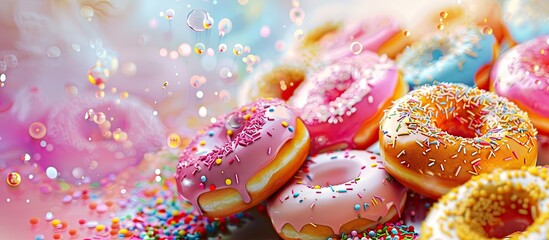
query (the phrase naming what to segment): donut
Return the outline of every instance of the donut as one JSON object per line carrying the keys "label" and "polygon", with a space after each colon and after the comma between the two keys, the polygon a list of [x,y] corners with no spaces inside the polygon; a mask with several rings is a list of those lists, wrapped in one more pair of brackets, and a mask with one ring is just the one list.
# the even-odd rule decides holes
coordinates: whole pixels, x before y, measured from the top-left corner
{"label": "donut", "polygon": [[498,95],[505,97],[514,102],[520,107],[527,112],[534,125],[542,135],[549,135],[549,108],[546,104],[549,100],[549,35],[545,35],[518,45],[507,51],[496,63],[491,73],[491,90],[495,91]]}
{"label": "donut", "polygon": [[403,210],[406,198],[406,189],[392,178],[383,168],[382,161],[379,156],[365,151],[350,150],[320,154],[309,158],[295,177],[282,189],[269,199],[267,207],[273,225],[278,234],[284,239],[321,239],[334,238],[344,234],[350,234],[354,231],[362,232],[377,225],[398,218]]}
{"label": "donut", "polygon": [[376,141],[378,137],[375,130],[383,114],[382,110],[388,107],[392,101],[406,94],[408,90],[407,84],[402,80],[401,76],[394,63],[384,55],[380,56],[370,52],[363,52],[361,55],[343,59],[326,67],[322,70],[311,74],[310,79],[296,90],[293,97],[289,100],[289,104],[296,108],[307,127],[311,136],[311,154],[323,151],[351,148],[356,149],[365,149]]}
{"label": "donut", "polygon": [[111,174],[115,174],[140,162],[145,153],[158,150],[165,144],[165,133],[160,120],[152,115],[153,111],[137,99],[131,97],[121,100],[109,95],[99,99],[87,92],[64,100],[50,110],[46,120],[43,124],[46,132],[43,138],[35,139],[32,144],[34,153],[38,158],[37,164],[44,169],[53,168],[58,178],[75,184],[97,182]]}
{"label": "donut", "polygon": [[380,148],[386,170],[405,186],[416,192],[435,199],[448,192],[451,188],[459,186],[474,176],[484,172],[490,172],[497,168],[518,169],[524,166],[532,166],[536,165],[537,149],[536,131],[525,112],[509,101],[492,93],[458,84],[443,83],[435,86],[426,86],[413,91],[396,102],[385,114],[380,124]]}
{"label": "donut", "polygon": [[439,82],[462,83],[471,86],[477,86],[483,89],[487,89],[489,84],[489,75],[492,63],[497,58],[498,52],[498,45],[496,40],[492,34],[484,34],[476,27],[464,27],[454,28],[447,32],[445,31],[438,32],[415,43],[397,58],[397,64],[404,74],[403,77],[414,89],[427,84],[435,84]]}
{"label": "donut", "polygon": [[303,123],[283,101],[278,99],[260,99],[221,117],[214,123],[199,133],[182,153],[177,168],[175,176],[179,194],[193,205],[201,214],[211,217],[223,217],[243,211],[256,205],[271,195],[293,176],[305,160],[309,149],[309,135]]}
{"label": "donut", "polygon": [[306,73],[305,68],[288,64],[276,65],[271,62],[269,63],[264,63],[259,66],[249,78],[245,79],[239,92],[239,96],[238,101],[240,105],[244,105],[259,98],[278,98],[287,101],[293,94],[295,90],[306,78]]}
{"label": "donut", "polygon": [[512,45],[530,40],[539,36],[549,34],[549,20],[548,16],[549,8],[549,2],[536,0],[508,0],[506,1],[501,1],[502,7],[503,22],[506,29],[505,36],[507,40],[511,41]]}
{"label": "donut", "polygon": [[499,169],[494,172],[473,177],[470,181],[446,194],[433,206],[422,225],[420,239],[537,239],[549,239],[549,196],[547,195],[549,183],[548,169],[535,167],[524,168],[520,170],[509,170]]}

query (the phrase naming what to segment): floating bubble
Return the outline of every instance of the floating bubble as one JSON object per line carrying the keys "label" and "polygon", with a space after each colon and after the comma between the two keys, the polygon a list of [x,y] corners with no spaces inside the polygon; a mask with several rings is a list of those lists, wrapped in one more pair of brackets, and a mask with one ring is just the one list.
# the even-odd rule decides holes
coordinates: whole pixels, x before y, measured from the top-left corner
{"label": "floating bubble", "polygon": [[129,97],[129,93],[126,91],[122,91],[120,94],[120,98],[123,99],[127,99]]}
{"label": "floating bubble", "polygon": [[220,69],[220,77],[223,78],[229,78],[233,76],[233,75],[230,69],[225,67]]}
{"label": "floating bubble", "polygon": [[7,175],[6,182],[9,186],[14,187],[18,186],[21,182],[21,177],[19,173],[14,171],[15,172],[12,172]]}
{"label": "floating bubble", "polygon": [[226,52],[227,48],[227,45],[224,43],[220,43],[218,48],[219,52]]}
{"label": "floating bubble", "polygon": [[215,54],[214,50],[212,48],[208,48],[206,52],[208,56],[214,56]]}
{"label": "floating bubble", "polygon": [[439,14],[440,18],[442,19],[446,19],[448,17],[448,13],[445,11],[441,11]]}
{"label": "floating bubble", "polygon": [[0,74],[0,82],[4,83],[5,82],[7,77],[6,76],[5,74]]}
{"label": "floating bubble", "polygon": [[94,123],[95,122],[97,124],[103,124],[106,120],[106,116],[103,112],[99,112],[97,113],[93,116]]}
{"label": "floating bubble", "polygon": [[91,19],[94,15],[94,9],[90,6],[82,6],[80,10],[80,14],[82,17],[88,19],[86,20],[91,20]]}
{"label": "floating bubble", "polygon": [[362,44],[359,42],[358,42],[355,41],[351,43],[349,48],[352,53],[356,55],[360,54],[362,52],[363,48]]}
{"label": "floating bubble", "polygon": [[233,54],[237,56],[241,55],[243,53],[244,49],[243,45],[241,44],[235,44],[233,48]]}
{"label": "floating bubble", "polygon": [[59,47],[55,46],[52,46],[48,47],[48,48],[46,52],[48,57],[52,58],[56,58],[60,56],[61,55],[61,51]]}
{"label": "floating bubble", "polygon": [[249,46],[245,46],[243,49],[243,52],[246,53],[250,53],[251,49]]}
{"label": "floating bubble", "polygon": [[169,84],[170,83],[166,81],[164,82],[163,83],[162,89],[165,89]]}
{"label": "floating bubble", "polygon": [[52,167],[48,167],[46,170],[46,176],[51,179],[53,179],[57,178],[58,174],[58,172],[56,168]]}
{"label": "floating bubble", "polygon": [[196,96],[198,99],[202,99],[204,95],[203,91],[198,91],[196,92]]}
{"label": "floating bubble", "polygon": [[228,121],[227,119],[226,127],[227,129],[231,129],[235,130],[240,128],[242,125],[244,121],[244,120],[240,115],[236,114],[232,114],[231,116],[230,114]]}
{"label": "floating bubble", "polygon": [[303,38],[304,37],[304,33],[302,29],[297,29],[294,33],[294,35],[295,39],[301,41]]}
{"label": "floating bubble", "polygon": [[46,127],[43,123],[39,122],[34,122],[30,124],[29,129],[29,134],[32,138],[36,139],[40,139],[44,137],[46,135],[46,131],[47,131]]}
{"label": "floating bubble", "polygon": [[95,113],[93,109],[88,109],[85,114],[84,117],[86,120],[90,121],[94,121],[94,119]]}
{"label": "floating bubble", "polygon": [[305,17],[305,13],[304,12],[301,8],[297,7],[295,7],[291,9],[289,14],[290,18],[290,20],[296,24],[298,26],[302,24]]}
{"label": "floating bubble", "polygon": [[25,163],[29,162],[31,159],[31,158],[30,154],[26,153],[21,156],[21,160]]}
{"label": "floating bubble", "polygon": [[224,89],[219,92],[219,99],[226,102],[230,100],[230,93],[226,90]]}
{"label": "floating bubble", "polygon": [[3,56],[3,61],[7,67],[8,68],[16,68],[18,65],[18,59],[15,55],[11,54],[10,54]]}
{"label": "floating bubble", "polygon": [[72,170],[72,176],[77,179],[82,179],[84,175],[84,170],[82,168],[78,167],[77,167]]}
{"label": "floating bubble", "polygon": [[199,109],[198,113],[200,117],[206,117],[207,113],[207,108],[205,106],[201,106]]}
{"label": "floating bubble", "polygon": [[167,9],[169,10],[166,10],[165,17],[168,20],[172,20],[174,18],[175,14],[175,10],[171,9]]}
{"label": "floating bubble", "polygon": [[105,48],[101,47],[100,47],[96,49],[96,56],[100,58],[103,58],[107,56],[107,50]]}
{"label": "floating bubble", "polygon": [[232,28],[232,22],[231,20],[227,18],[224,18],[220,20],[218,24],[218,29],[220,33],[223,32],[225,34],[227,34],[231,32]]}
{"label": "floating bubble", "polygon": [[137,67],[135,63],[131,62],[127,62],[122,65],[122,71],[121,69],[122,74],[128,77],[131,77],[135,75],[137,70]]}
{"label": "floating bubble", "polygon": [[96,37],[91,40],[90,41],[90,47],[93,48],[98,48],[102,47],[103,42],[102,41],[102,40]]}
{"label": "floating bubble", "polygon": [[168,147],[173,148],[177,148],[181,145],[182,141],[180,136],[179,135],[175,133],[172,133],[168,136],[167,141]]}
{"label": "floating bubble", "polygon": [[79,44],[76,44],[74,43],[70,45],[71,49],[76,52],[80,52],[81,48]]}
{"label": "floating bubble", "polygon": [[208,15],[203,21],[203,27],[207,30],[208,30],[212,27],[214,23],[214,19]]}
{"label": "floating bubble", "polygon": [[96,98],[99,99],[103,98],[105,96],[105,92],[101,90],[97,90],[95,94]]}
{"label": "floating bubble", "polygon": [[197,43],[194,48],[194,50],[196,54],[200,54],[204,53],[205,49],[205,45],[202,43]]}
{"label": "floating bubble", "polygon": [[199,87],[203,84],[206,83],[206,78],[204,76],[196,75],[192,75],[189,81],[191,86],[195,87],[193,88],[197,88]]}
{"label": "floating bubble", "polygon": [[163,57],[167,56],[168,52],[166,48],[161,48],[159,51],[159,55]]}
{"label": "floating bubble", "polygon": [[238,0],[238,3],[243,6],[248,4],[249,0]]}
{"label": "floating bubble", "polygon": [[489,26],[485,26],[482,30],[482,33],[486,35],[491,35],[493,33],[493,29]]}
{"label": "floating bubble", "polygon": [[106,68],[102,66],[99,66],[95,65],[89,69],[88,72],[88,80],[91,84],[96,85],[102,84],[107,82],[110,76],[110,71]]}
{"label": "floating bubble", "polygon": [[406,29],[403,33],[403,34],[405,37],[409,37],[411,34],[411,32],[407,30]]}
{"label": "floating bubble", "polygon": [[193,31],[200,32],[201,32],[207,29],[204,26],[204,20],[209,17],[208,13],[206,11],[200,10],[193,10],[188,14],[187,19],[187,24]]}
{"label": "floating bubble", "polygon": [[70,83],[66,83],[64,88],[67,95],[70,96],[75,96],[77,95],[79,90],[78,89],[76,85]]}
{"label": "floating bubble", "polygon": [[190,45],[186,43],[183,43],[179,45],[178,49],[178,53],[183,56],[188,56],[190,55],[192,50]]}
{"label": "floating bubble", "polygon": [[266,38],[270,36],[271,32],[271,30],[269,26],[268,26],[265,25],[261,27],[260,32],[260,36],[264,38]]}
{"label": "floating bubble", "polygon": [[445,27],[443,23],[441,23],[437,25],[437,29],[442,31],[442,29],[443,31]]}

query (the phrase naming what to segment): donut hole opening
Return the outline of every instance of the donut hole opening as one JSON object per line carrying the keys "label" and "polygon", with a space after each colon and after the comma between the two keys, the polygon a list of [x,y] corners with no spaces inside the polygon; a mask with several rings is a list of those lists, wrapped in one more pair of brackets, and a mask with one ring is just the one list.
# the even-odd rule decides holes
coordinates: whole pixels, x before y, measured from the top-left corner
{"label": "donut hole opening", "polygon": [[499,186],[488,186],[474,192],[470,198],[457,206],[458,212],[463,213],[458,216],[458,220],[456,223],[458,234],[479,239],[490,238],[495,238],[499,239],[519,235],[532,225],[538,215],[538,198],[540,190],[534,186],[528,187],[533,189],[526,189],[519,187],[502,184]]}
{"label": "donut hole opening", "polygon": [[317,186],[326,187],[343,184],[352,180],[359,176],[360,170],[363,166],[357,162],[353,161],[345,161],[333,160],[325,163],[315,165],[309,168],[309,172],[308,177],[304,179],[305,184]]}
{"label": "donut hole opening", "polygon": [[489,112],[480,107],[478,107],[473,104],[465,104],[463,101],[457,102],[453,100],[446,101],[445,97],[444,98],[434,99],[429,100],[430,104],[437,106],[435,111],[437,111],[435,120],[433,122],[434,125],[441,130],[444,131],[453,136],[465,138],[473,138],[481,136],[485,134],[489,127],[488,121],[492,121],[482,116],[488,112]]}
{"label": "donut hole opening", "polygon": [[442,130],[447,132],[448,134],[465,138],[472,138],[476,137],[476,134],[474,130],[465,125],[462,125],[459,120],[455,119],[449,119],[444,121],[438,126],[438,127]]}

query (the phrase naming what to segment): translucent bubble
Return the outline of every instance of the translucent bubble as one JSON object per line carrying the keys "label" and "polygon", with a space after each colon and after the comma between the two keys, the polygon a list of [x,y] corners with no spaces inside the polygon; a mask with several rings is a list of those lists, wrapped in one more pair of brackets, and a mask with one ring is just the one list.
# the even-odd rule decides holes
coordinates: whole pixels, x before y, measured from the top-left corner
{"label": "translucent bubble", "polygon": [[136,64],[132,62],[127,62],[122,65],[122,74],[128,77],[134,76],[136,74],[137,68]]}
{"label": "translucent bubble", "polygon": [[200,32],[201,32],[207,29],[204,26],[204,20],[208,17],[208,13],[206,11],[200,10],[193,10],[188,14],[187,19],[187,24],[193,31]]}
{"label": "translucent bubble", "polygon": [[241,55],[243,52],[244,51],[243,46],[242,44],[235,44],[233,48],[233,54],[237,56]]}
{"label": "translucent bubble", "polygon": [[443,31],[445,27],[443,23],[441,23],[437,25],[437,29],[442,31],[442,29]]}
{"label": "translucent bubble", "polygon": [[79,44],[76,44],[74,43],[70,45],[71,49],[76,52],[80,52],[81,48]]}
{"label": "translucent bubble", "polygon": [[46,170],[46,174],[48,178],[53,179],[57,178],[58,174],[58,172],[56,168],[54,167],[48,167]]}
{"label": "translucent bubble", "polygon": [[120,94],[120,98],[123,99],[127,99],[129,97],[129,93],[126,91],[122,91]]}
{"label": "translucent bubble", "polygon": [[226,102],[230,100],[230,93],[226,90],[224,89],[219,92],[219,99]]}
{"label": "translucent bubble", "polygon": [[183,56],[189,56],[191,54],[192,50],[190,45],[186,43],[183,43],[179,45],[178,49],[178,53],[182,55]]}
{"label": "translucent bubble", "polygon": [[220,43],[218,48],[219,50],[219,52],[226,52],[227,48],[227,45],[224,43]]}
{"label": "translucent bubble", "polygon": [[295,39],[301,41],[303,38],[304,37],[304,33],[302,29],[297,29],[294,33],[294,35]]}
{"label": "translucent bubble", "polygon": [[6,182],[9,186],[14,187],[18,186],[21,182],[21,177],[19,173],[17,172],[11,172],[7,175]]}
{"label": "translucent bubble", "polygon": [[214,56],[215,53],[213,49],[212,48],[208,48],[206,52],[208,56]]}
{"label": "translucent bubble", "polygon": [[411,34],[411,32],[407,30],[406,29],[403,33],[403,34],[405,37],[409,37]]}
{"label": "translucent bubble", "polygon": [[95,65],[89,69],[88,72],[88,80],[91,84],[96,85],[107,82],[110,76],[110,72],[107,68],[100,66]]}
{"label": "translucent bubble", "polygon": [[171,9],[167,9],[169,10],[166,10],[165,17],[166,19],[171,20],[174,18],[175,14],[175,10]]}
{"label": "translucent bubble", "polygon": [[47,131],[46,127],[43,123],[39,122],[34,122],[30,124],[29,129],[29,134],[32,138],[36,139],[40,139],[44,137],[45,136]]}
{"label": "translucent bubble", "polygon": [[489,26],[485,26],[482,30],[482,33],[486,35],[491,35],[493,33],[493,29]]}
{"label": "translucent bubble", "polygon": [[261,27],[260,32],[260,36],[264,38],[266,38],[270,36],[271,32],[271,30],[269,26],[268,26],[265,25]]}
{"label": "translucent bubble", "polygon": [[223,33],[226,34],[230,33],[232,29],[232,22],[231,20],[227,18],[224,18],[220,20],[218,24],[218,30]]}
{"label": "translucent bubble", "polygon": [[8,54],[3,57],[3,62],[6,64],[7,68],[16,68],[18,65],[18,58],[16,56],[12,54]]}
{"label": "translucent bubble", "polygon": [[356,55],[360,54],[362,52],[363,48],[362,44],[359,42],[358,42],[355,41],[351,43],[349,48],[352,53]]}
{"label": "translucent bubble", "polygon": [[298,25],[298,26],[302,24],[305,17],[305,13],[304,12],[301,8],[297,7],[291,9],[289,14],[290,18],[290,20]]}
{"label": "translucent bubble", "polygon": [[105,122],[106,120],[106,116],[103,112],[99,112],[94,115],[93,119],[96,124],[101,124]]}
{"label": "translucent bubble", "polygon": [[203,91],[198,91],[196,92],[196,96],[198,99],[202,99],[204,95]]}
{"label": "translucent bubble", "polygon": [[246,53],[250,53],[251,49],[249,46],[245,46],[243,49],[243,52]]}
{"label": "translucent bubble", "polygon": [[107,50],[104,48],[100,47],[96,49],[96,56],[100,58],[103,58],[107,56]]}
{"label": "translucent bubble", "polygon": [[238,3],[243,6],[248,4],[249,0],[238,0]]}
{"label": "translucent bubble", "polygon": [[93,48],[98,48],[102,47],[103,42],[102,41],[101,39],[97,38],[92,38],[94,39],[90,40],[90,47]]}
{"label": "translucent bubble", "polygon": [[75,96],[77,95],[79,90],[78,89],[76,85],[70,83],[66,83],[64,88],[67,95],[70,96]]}
{"label": "translucent bubble", "polygon": [[239,129],[244,121],[244,120],[241,116],[236,114],[233,114],[229,116],[229,118],[226,123],[226,128],[229,129]]}
{"label": "translucent bubble", "polygon": [[203,26],[206,30],[210,29],[213,25],[214,23],[214,19],[208,15],[203,21]]}
{"label": "translucent bubble", "polygon": [[220,77],[223,78],[229,78],[233,76],[233,75],[230,69],[225,67],[220,69]]}
{"label": "translucent bubble", "polygon": [[205,49],[205,45],[202,43],[197,43],[194,48],[194,50],[196,54],[200,54],[204,53]]}
{"label": "translucent bubble", "polygon": [[205,106],[201,106],[199,109],[198,113],[200,117],[206,117],[207,113],[207,108]]}
{"label": "translucent bubble", "polygon": [[94,15],[94,9],[90,6],[83,6],[80,10],[80,15],[84,18],[91,20],[91,19]]}
{"label": "translucent bubble", "polygon": [[175,133],[171,133],[168,137],[167,139],[167,143],[170,148],[177,148],[181,145],[182,141],[180,136],[179,135]]}
{"label": "translucent bubble", "polygon": [[95,94],[96,98],[99,99],[103,98],[105,96],[105,92],[101,90],[97,90]]}
{"label": "translucent bubble", "polygon": [[439,14],[440,18],[442,19],[446,19],[448,15],[449,14],[445,11],[441,11]]}
{"label": "translucent bubble", "polygon": [[5,82],[7,77],[6,76],[5,74],[0,74],[0,82],[4,83]]}
{"label": "translucent bubble", "polygon": [[204,76],[196,75],[192,75],[189,81],[192,87],[197,88],[201,86],[203,84],[207,82],[206,78]]}
{"label": "translucent bubble", "polygon": [[89,121],[93,121],[94,119],[95,113],[93,109],[88,109],[85,114],[84,117],[85,119]]}
{"label": "translucent bubble", "polygon": [[84,171],[82,168],[78,167],[77,167],[72,170],[72,176],[77,179],[82,179],[82,178],[84,175]]}
{"label": "translucent bubble", "polygon": [[59,47],[55,46],[50,46],[49,48],[48,46],[47,53],[46,51],[48,57],[52,58],[56,58],[60,56],[61,54],[61,49],[60,51]]}

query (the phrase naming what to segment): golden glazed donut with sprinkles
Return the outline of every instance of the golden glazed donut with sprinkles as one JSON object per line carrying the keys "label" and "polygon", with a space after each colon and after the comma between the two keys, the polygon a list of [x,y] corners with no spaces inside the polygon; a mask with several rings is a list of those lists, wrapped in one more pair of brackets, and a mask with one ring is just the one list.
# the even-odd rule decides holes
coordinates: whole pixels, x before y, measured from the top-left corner
{"label": "golden glazed donut with sprinkles", "polygon": [[268,203],[268,209],[274,228],[283,239],[328,239],[355,232],[362,232],[381,223],[396,219],[400,216],[405,204],[407,190],[384,170],[380,157],[367,151],[347,150],[316,155],[309,158],[303,167],[290,183],[271,198]]}
{"label": "golden glazed donut with sprinkles", "polygon": [[249,209],[264,200],[285,184],[298,170],[305,160],[309,147],[309,135],[304,125],[283,101],[276,99],[260,99],[217,119],[216,123],[199,133],[183,152],[177,167],[176,178],[179,194],[191,203],[201,214],[212,217],[225,217]]}
{"label": "golden glazed donut with sprinkles", "polygon": [[536,165],[537,149],[536,130],[531,123],[526,113],[520,109],[513,103],[492,93],[458,84],[444,84],[427,86],[413,91],[397,101],[385,114],[380,126],[380,147],[386,170],[404,185],[417,192],[436,199],[451,189],[464,183],[472,177],[484,172],[490,172],[497,168],[512,169],[519,169],[523,166],[532,166]]}
{"label": "golden glazed donut with sprinkles", "polygon": [[549,186],[548,168],[531,167],[520,170],[507,170],[499,169],[491,173],[474,177],[464,185],[454,189],[449,193],[443,196],[433,207],[422,225],[420,239],[533,239],[549,239],[549,198],[547,194]]}

